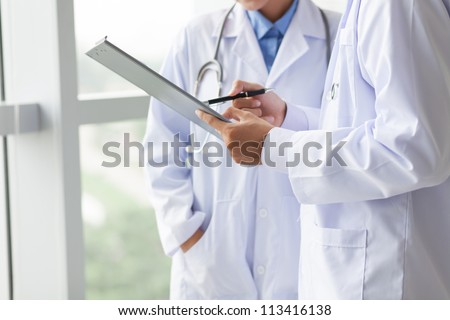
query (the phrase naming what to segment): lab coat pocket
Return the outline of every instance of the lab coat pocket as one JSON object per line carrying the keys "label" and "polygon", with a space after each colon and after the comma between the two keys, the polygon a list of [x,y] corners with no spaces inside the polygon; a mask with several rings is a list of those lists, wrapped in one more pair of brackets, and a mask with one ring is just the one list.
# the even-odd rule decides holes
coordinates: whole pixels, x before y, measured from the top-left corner
{"label": "lab coat pocket", "polygon": [[363,299],[363,286],[366,255],[367,230],[350,230],[322,228],[315,225],[310,235],[308,258],[307,263],[309,267],[307,273],[309,276],[305,279],[309,284],[305,293],[309,299]]}
{"label": "lab coat pocket", "polygon": [[192,259],[200,262],[200,261],[207,258],[205,252],[205,251],[208,252],[209,241],[209,237],[211,232],[211,223],[210,221],[210,225],[207,227],[202,236],[188,251],[183,253],[185,259]]}
{"label": "lab coat pocket", "polygon": [[186,271],[185,281],[186,287],[186,295],[188,299],[256,299],[256,290],[250,270],[246,261],[245,253],[244,232],[239,221],[242,220],[243,214],[240,201],[230,200],[232,201],[221,201],[216,204],[212,214],[210,223],[203,236],[184,256]]}

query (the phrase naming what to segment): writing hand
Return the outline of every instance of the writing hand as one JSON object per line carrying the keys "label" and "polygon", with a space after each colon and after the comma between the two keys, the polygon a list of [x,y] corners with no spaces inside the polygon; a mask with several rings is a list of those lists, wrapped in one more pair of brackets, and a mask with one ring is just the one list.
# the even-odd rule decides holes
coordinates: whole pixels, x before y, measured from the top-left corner
{"label": "writing hand", "polygon": [[[275,126],[280,127],[284,121],[286,114],[286,103],[272,91],[264,94],[248,98],[235,99],[232,103],[233,107],[241,110],[250,112]],[[244,91],[250,91],[264,88],[261,85],[240,80],[236,80],[233,84],[233,88],[228,95],[234,95]]]}

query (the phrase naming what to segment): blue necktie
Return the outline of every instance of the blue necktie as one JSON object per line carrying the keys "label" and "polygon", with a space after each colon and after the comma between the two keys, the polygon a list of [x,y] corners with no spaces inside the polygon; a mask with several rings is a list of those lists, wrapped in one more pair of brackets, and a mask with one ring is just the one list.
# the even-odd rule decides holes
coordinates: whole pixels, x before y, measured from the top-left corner
{"label": "blue necktie", "polygon": [[264,57],[265,63],[269,73],[272,67],[278,50],[281,43],[282,38],[281,34],[275,26],[272,26],[272,28],[268,30],[266,34],[261,38],[260,43],[261,49]]}

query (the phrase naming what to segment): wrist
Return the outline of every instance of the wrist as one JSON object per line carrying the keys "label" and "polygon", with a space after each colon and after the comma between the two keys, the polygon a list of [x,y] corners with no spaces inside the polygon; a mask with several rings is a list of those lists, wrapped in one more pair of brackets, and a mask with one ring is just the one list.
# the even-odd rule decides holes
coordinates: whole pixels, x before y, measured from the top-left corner
{"label": "wrist", "polygon": [[287,111],[288,107],[286,102],[283,99],[283,105],[281,109],[282,110],[280,116],[279,120],[274,124],[277,127],[281,127],[283,124],[285,120],[287,115]]}

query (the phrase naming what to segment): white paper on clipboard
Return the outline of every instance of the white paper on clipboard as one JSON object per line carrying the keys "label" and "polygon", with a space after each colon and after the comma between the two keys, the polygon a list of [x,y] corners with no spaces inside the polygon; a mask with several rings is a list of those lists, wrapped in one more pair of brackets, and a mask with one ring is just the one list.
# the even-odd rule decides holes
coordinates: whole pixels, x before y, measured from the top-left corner
{"label": "white paper on clipboard", "polygon": [[231,122],[219,113],[210,108],[199,100],[177,86],[144,64],[111,43],[105,37],[90,50],[86,54],[90,57],[135,85],[143,90],[151,96],[157,99],[183,116],[221,139],[220,135],[211,127],[196,116],[195,111],[199,109],[208,113],[225,122]]}

